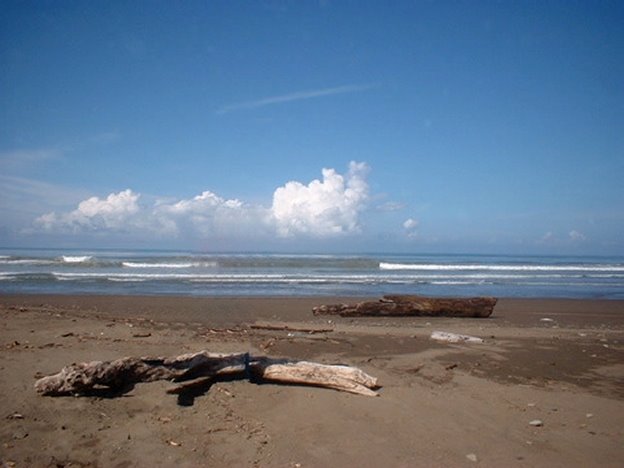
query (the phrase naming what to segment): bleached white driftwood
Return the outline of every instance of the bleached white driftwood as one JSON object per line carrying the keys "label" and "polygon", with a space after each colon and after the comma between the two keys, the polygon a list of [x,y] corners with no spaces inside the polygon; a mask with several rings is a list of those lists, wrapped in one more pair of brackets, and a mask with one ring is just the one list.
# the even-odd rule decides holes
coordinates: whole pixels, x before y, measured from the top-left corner
{"label": "bleached white driftwood", "polygon": [[458,343],[462,342],[471,343],[482,343],[485,341],[480,338],[467,335],[455,334],[455,333],[440,331],[435,331],[431,333],[431,338],[437,341],[440,341],[452,343]]}
{"label": "bleached white driftwood", "polygon": [[348,366],[338,365],[327,365],[304,361],[297,362],[275,363],[268,362],[266,366],[260,364],[262,378],[266,380],[288,383],[295,383],[320,386],[368,396],[378,396],[376,392],[370,389],[377,387],[377,379],[365,373],[360,369]]}
{"label": "bleached white driftwood", "polygon": [[[56,374],[41,378],[35,384],[36,391],[41,394],[54,396],[72,394],[84,394],[99,388],[119,389],[140,382],[148,382],[158,380],[172,380],[178,382],[201,378],[205,381],[225,375],[242,375],[247,377],[270,381],[320,386],[362,395],[376,396],[377,379],[357,368],[340,365],[328,365],[304,361],[292,361],[261,356],[253,357],[246,353],[222,354],[202,351],[197,353],[181,355],[173,358],[151,357],[136,358],[128,357],[112,361],[97,361],[68,365]],[[195,384],[191,382],[174,388],[170,393],[178,393]]]}

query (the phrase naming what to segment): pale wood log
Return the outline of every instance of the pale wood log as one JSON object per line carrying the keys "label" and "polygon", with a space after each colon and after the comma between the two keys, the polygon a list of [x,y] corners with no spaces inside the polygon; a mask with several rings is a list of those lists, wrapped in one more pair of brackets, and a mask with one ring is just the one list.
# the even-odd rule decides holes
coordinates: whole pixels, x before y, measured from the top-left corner
{"label": "pale wood log", "polygon": [[367,301],[354,304],[333,304],[317,306],[313,308],[314,315],[338,315],[347,317],[366,316],[439,316],[485,318],[491,315],[498,299],[491,297],[456,298],[434,298],[410,295],[388,295],[377,301]]}
{"label": "pale wood log", "polygon": [[181,393],[187,389],[224,375],[239,375],[278,382],[320,386],[370,396],[378,395],[372,389],[377,388],[377,380],[357,368],[339,365],[328,365],[302,361],[292,361],[261,356],[253,357],[246,353],[223,354],[203,352],[187,354],[171,358],[135,358],[129,357],[111,361],[97,361],[69,365],[63,368],[59,373],[39,379],[35,384],[36,392],[52,396],[75,394],[85,394],[100,388],[119,389],[136,383],[160,380],[186,381],[196,379],[191,382],[174,387],[169,393]]}
{"label": "pale wood log", "polygon": [[367,396],[378,396],[378,393],[370,389],[377,387],[377,379],[368,375],[359,369],[347,366],[335,365],[326,365],[303,361],[278,364],[280,363],[271,364],[270,360],[265,363],[259,363],[258,370],[263,379],[268,380],[289,383],[295,383],[320,386]]}

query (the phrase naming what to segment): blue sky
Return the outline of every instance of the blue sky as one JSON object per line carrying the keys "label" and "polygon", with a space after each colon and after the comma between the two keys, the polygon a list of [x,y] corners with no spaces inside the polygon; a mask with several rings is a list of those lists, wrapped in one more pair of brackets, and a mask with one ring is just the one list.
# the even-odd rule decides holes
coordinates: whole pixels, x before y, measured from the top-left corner
{"label": "blue sky", "polygon": [[148,2],[4,2],[0,23],[0,246],[145,247],[220,250],[352,251],[624,254],[624,28],[624,5],[620,2],[370,2],[366,1]]}

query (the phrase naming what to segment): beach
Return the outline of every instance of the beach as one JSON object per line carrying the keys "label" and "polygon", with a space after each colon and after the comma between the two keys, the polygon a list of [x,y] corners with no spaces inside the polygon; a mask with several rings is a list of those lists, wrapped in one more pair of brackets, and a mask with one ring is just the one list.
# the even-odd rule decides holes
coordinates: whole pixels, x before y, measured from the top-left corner
{"label": "beach", "polygon": [[[367,466],[620,466],[624,457],[624,301],[577,299],[499,299],[491,318],[377,317],[348,318],[312,315],[315,305],[371,299],[350,297],[213,297],[66,295],[4,295],[0,296],[0,394],[3,399],[0,432],[0,459],[4,466],[277,466],[282,467]],[[178,396],[165,393],[173,384],[163,381],[140,383],[122,395],[50,397],[38,395],[32,386],[36,380],[74,362],[117,359],[126,356],[175,356],[202,350],[225,353],[238,352],[356,366],[379,379],[379,397],[365,397],[323,388],[289,385],[252,383],[244,379],[225,379],[195,394]],[[484,339],[484,343],[450,343],[431,340],[432,331],[454,332]]]}

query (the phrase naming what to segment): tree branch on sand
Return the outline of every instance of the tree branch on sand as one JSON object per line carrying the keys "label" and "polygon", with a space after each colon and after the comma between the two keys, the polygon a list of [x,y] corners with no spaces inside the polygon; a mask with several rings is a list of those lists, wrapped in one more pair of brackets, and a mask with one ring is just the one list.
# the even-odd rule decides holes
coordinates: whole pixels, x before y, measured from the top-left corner
{"label": "tree branch on sand", "polygon": [[354,367],[339,365],[328,365],[305,361],[296,361],[258,356],[252,356],[248,353],[219,354],[202,351],[197,353],[180,355],[172,358],[154,357],[127,357],[112,361],[96,361],[85,363],[72,364],[63,368],[59,373],[41,378],[35,384],[35,390],[40,394],[52,396],[87,394],[94,390],[105,388],[113,390],[137,383],[164,380],[187,383],[174,388],[168,393],[178,393],[199,383],[225,376],[240,376],[261,381],[266,381],[317,386],[368,396],[377,396],[377,379]]}

